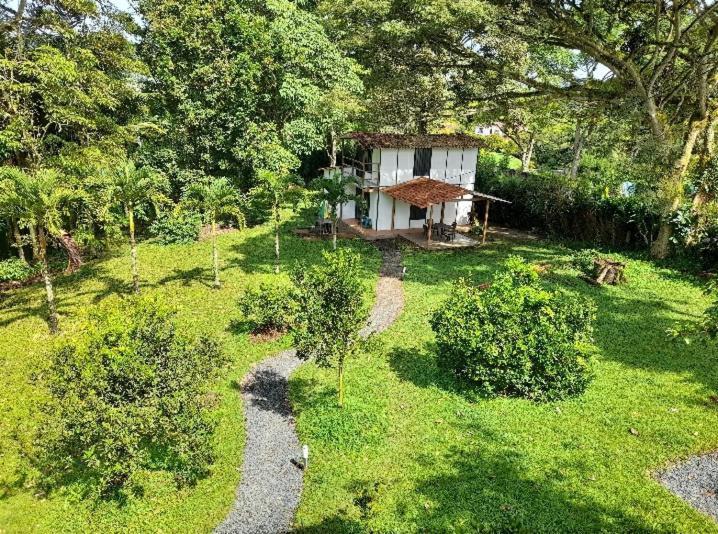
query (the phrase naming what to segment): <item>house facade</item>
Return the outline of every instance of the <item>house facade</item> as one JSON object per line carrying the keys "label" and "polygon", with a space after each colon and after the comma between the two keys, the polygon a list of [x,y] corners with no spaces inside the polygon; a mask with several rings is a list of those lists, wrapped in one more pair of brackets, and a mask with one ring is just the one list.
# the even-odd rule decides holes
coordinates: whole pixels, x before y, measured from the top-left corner
{"label": "house facade", "polygon": [[[364,197],[361,206],[352,201],[342,205],[339,211],[342,220],[363,219],[372,230],[403,230],[423,227],[430,218],[435,222],[468,224],[472,207],[475,178],[479,141],[471,136],[461,134],[441,135],[410,135],[363,133],[354,133],[343,136],[343,151],[337,167],[323,170],[327,176],[333,172],[341,172],[346,176],[353,176],[357,178],[356,194]],[[400,184],[423,179],[426,188],[426,178],[460,187],[466,190],[466,194],[438,205],[424,206],[411,204],[392,195],[392,188]]]}

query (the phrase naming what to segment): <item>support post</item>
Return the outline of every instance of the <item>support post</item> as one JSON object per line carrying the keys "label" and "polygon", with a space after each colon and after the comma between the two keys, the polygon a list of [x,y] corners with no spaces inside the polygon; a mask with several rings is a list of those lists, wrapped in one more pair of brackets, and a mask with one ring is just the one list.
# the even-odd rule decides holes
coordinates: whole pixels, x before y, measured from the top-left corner
{"label": "support post", "polygon": [[444,223],[445,206],[445,202],[442,202],[441,206],[440,219],[440,223]]}
{"label": "support post", "polygon": [[396,200],[393,196],[392,199],[392,210],[391,227],[392,232],[395,228],[395,220],[396,204]]}
{"label": "support post", "polygon": [[428,245],[426,246],[430,246],[431,242],[432,235],[433,217],[433,205],[431,205],[429,209],[428,229],[427,234],[427,241]]}
{"label": "support post", "polygon": [[485,244],[486,242],[488,230],[489,212],[490,204],[490,200],[486,199],[485,207],[484,222],[483,229],[482,244]]}

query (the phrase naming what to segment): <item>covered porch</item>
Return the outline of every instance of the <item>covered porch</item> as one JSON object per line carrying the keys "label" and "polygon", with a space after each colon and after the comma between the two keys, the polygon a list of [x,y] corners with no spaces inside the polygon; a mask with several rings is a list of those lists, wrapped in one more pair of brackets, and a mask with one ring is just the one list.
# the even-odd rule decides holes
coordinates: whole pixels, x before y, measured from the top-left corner
{"label": "covered porch", "polygon": [[373,241],[385,239],[392,239],[401,238],[425,250],[450,250],[468,248],[474,247],[480,244],[480,241],[466,235],[459,230],[452,241],[448,241],[433,239],[429,239],[423,229],[381,230],[377,231],[370,228],[364,228],[359,220],[355,219],[346,219],[340,222],[340,230],[349,232],[368,241]]}

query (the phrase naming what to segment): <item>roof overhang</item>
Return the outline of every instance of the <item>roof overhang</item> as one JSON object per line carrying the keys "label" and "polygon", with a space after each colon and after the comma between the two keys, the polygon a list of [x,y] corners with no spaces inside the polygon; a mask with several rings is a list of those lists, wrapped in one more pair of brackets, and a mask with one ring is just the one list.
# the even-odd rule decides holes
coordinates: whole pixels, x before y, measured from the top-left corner
{"label": "roof overhang", "polygon": [[396,199],[421,208],[427,208],[431,205],[439,204],[456,200],[460,200],[469,195],[473,195],[474,192],[454,184],[451,184],[426,177],[421,177],[384,189],[383,192]]}

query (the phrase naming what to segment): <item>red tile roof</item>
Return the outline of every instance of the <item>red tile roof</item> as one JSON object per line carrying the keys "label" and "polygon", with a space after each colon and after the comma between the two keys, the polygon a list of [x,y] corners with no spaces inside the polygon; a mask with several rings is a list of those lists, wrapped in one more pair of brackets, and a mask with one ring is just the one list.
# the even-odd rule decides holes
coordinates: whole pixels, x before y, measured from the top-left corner
{"label": "red tile roof", "polygon": [[360,132],[352,132],[341,137],[345,139],[352,139],[365,148],[476,148],[481,146],[485,143],[481,139],[464,134],[426,134],[422,135],[404,134],[395,134]]}
{"label": "red tile roof", "polygon": [[459,199],[467,195],[473,195],[474,192],[453,184],[431,179],[427,177],[420,177],[401,184],[389,187],[383,190],[383,192],[397,199],[422,208],[426,208],[430,205]]}

